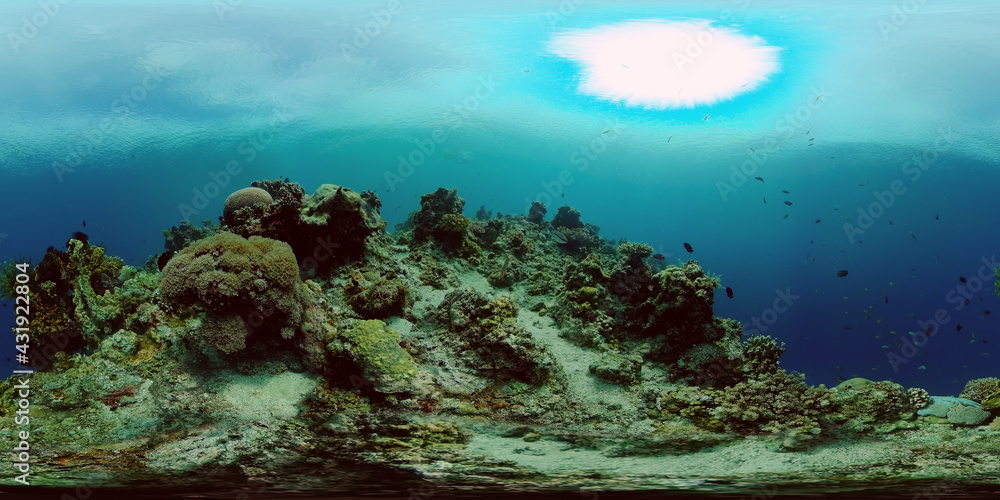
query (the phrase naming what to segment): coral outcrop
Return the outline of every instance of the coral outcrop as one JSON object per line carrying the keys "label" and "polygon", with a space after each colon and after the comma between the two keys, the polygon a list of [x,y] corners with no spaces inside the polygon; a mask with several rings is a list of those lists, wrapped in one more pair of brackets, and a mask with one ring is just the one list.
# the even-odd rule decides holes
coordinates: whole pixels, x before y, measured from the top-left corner
{"label": "coral outcrop", "polygon": [[287,340],[293,336],[302,319],[302,308],[299,289],[301,284],[294,254],[289,246],[282,242],[254,236],[246,239],[231,233],[223,232],[189,246],[176,255],[163,270],[159,288],[164,301],[177,308],[197,308],[203,315],[203,325],[199,336],[191,340],[203,346],[211,347],[228,354],[242,350],[251,334],[262,336],[278,334]]}

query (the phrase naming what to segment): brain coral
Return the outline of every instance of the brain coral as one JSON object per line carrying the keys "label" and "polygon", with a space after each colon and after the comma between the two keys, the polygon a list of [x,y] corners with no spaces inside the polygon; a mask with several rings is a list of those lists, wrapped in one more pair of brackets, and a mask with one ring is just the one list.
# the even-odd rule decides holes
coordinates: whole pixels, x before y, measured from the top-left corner
{"label": "brain coral", "polygon": [[245,339],[256,330],[278,332],[285,338],[290,338],[302,320],[302,307],[300,297],[300,281],[296,260],[290,246],[282,242],[254,236],[246,239],[231,233],[222,232],[211,237],[195,242],[173,257],[163,269],[159,285],[162,298],[171,305],[181,307],[199,306],[206,314],[198,341],[226,353],[232,353],[245,348]]}
{"label": "brain coral", "polygon": [[271,195],[263,189],[256,187],[247,187],[234,192],[226,199],[223,210],[223,215],[227,224],[234,224],[236,221],[236,211],[243,208],[254,207],[260,204],[268,207],[273,201]]}

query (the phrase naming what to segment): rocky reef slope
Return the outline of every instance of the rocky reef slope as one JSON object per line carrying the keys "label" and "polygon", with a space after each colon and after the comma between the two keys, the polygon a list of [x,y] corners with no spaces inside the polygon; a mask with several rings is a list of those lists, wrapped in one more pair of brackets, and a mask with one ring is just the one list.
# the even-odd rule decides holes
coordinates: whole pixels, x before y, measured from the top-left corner
{"label": "rocky reef slope", "polygon": [[[425,195],[406,223],[387,233],[377,195],[327,183],[309,195],[298,184],[278,180],[257,182],[231,196],[218,223],[182,224],[165,232],[167,251],[135,269],[84,239],[71,239],[63,251],[51,247],[31,273],[32,327],[31,424],[33,484],[124,485],[144,480],[173,485],[223,482],[324,490],[341,480],[347,464],[372,464],[444,484],[512,488],[652,488],[810,480],[831,482],[979,477],[984,470],[1000,470],[1000,386],[996,379],[971,380],[961,398],[938,397],[888,381],[849,380],[832,389],[810,386],[778,364],[785,346],[769,337],[744,338],[738,321],[713,317],[714,292],[721,284],[694,260],[668,265],[644,243],[607,241],[571,207],[560,207],[550,222],[540,202],[524,215],[494,215],[482,207],[469,219],[457,191],[442,188]],[[17,376],[0,383],[3,403],[0,436],[16,442]]]}

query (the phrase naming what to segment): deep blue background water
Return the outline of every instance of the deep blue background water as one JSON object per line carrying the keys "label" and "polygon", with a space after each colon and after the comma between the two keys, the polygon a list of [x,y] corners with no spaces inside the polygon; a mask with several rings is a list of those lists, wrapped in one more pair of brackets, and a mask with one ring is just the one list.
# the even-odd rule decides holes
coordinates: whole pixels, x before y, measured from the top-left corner
{"label": "deep blue background water", "polygon": [[[0,48],[0,61],[11,76],[0,85],[4,132],[0,146],[0,256],[29,255],[37,261],[50,244],[60,248],[73,231],[81,230],[135,267],[163,249],[162,231],[182,220],[181,204],[191,205],[233,160],[242,168],[191,220],[216,219],[227,193],[261,179],[288,177],[311,191],[324,182],[378,191],[390,228],[418,206],[419,196],[441,186],[458,189],[470,217],[480,205],[505,213],[524,213],[527,201],[551,197],[550,214],[563,202],[581,210],[584,220],[602,227],[601,236],[648,242],[672,261],[694,258],[736,292],[731,300],[719,289],[715,313],[753,325],[753,318],[768,318],[781,289],[797,296],[765,331],[789,345],[782,366],[806,373],[811,383],[835,385],[837,376],[892,380],[939,394],[957,394],[968,379],[996,375],[998,298],[991,277],[959,312],[947,295],[1000,251],[994,187],[1000,185],[996,145],[1000,99],[988,91],[1000,68],[987,22],[997,8],[975,1],[923,7],[885,41],[876,22],[890,18],[892,5],[844,4],[834,7],[784,2],[737,3],[586,3],[552,23],[559,2],[497,5],[408,4],[371,43],[347,59],[341,49],[385,2],[242,5],[219,16],[208,1],[163,5],[72,2],[24,46]],[[580,66],[546,51],[547,40],[563,29],[592,27],[630,19],[716,19],[724,7],[739,11],[732,25],[781,47],[781,70],[762,87],[724,101],[694,108],[657,110],[625,106],[577,91]],[[115,113],[115,98],[135,90],[152,71],[163,76],[130,111],[131,120],[113,127],[72,172],[54,173],[53,164],[88,142],[84,134]],[[894,370],[886,357],[941,308],[950,318],[913,359]],[[896,180],[906,188],[853,243],[843,229]],[[747,182],[723,198],[718,186],[772,138],[776,145]],[[410,175],[398,179],[400,158],[412,155],[437,129],[449,134]],[[21,17],[36,14],[37,5],[24,3],[0,7],[4,36],[21,31]],[[916,180],[903,168],[912,157],[933,150],[937,158]],[[818,104],[800,126],[782,129],[779,119],[811,103]],[[448,113],[480,89],[474,110]],[[957,140],[935,150],[940,129],[950,129]],[[581,170],[580,155],[603,149]],[[10,307],[3,307],[0,323],[11,323]],[[557,182],[565,170],[572,181]]]}

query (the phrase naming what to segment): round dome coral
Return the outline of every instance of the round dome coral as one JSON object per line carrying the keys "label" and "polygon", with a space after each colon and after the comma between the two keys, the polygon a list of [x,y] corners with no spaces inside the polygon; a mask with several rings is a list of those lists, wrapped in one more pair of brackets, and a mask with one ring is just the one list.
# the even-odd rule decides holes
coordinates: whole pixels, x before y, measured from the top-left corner
{"label": "round dome coral", "polygon": [[248,207],[252,207],[260,203],[265,205],[270,205],[273,201],[271,195],[263,189],[255,187],[247,187],[234,192],[227,198],[224,205],[223,214],[225,221],[229,224],[233,223],[235,214],[237,210]]}

